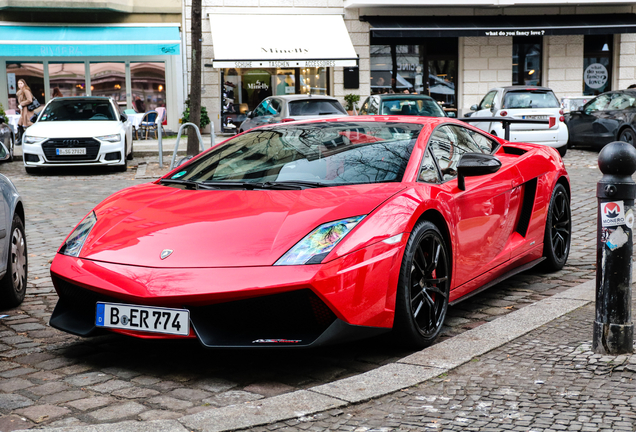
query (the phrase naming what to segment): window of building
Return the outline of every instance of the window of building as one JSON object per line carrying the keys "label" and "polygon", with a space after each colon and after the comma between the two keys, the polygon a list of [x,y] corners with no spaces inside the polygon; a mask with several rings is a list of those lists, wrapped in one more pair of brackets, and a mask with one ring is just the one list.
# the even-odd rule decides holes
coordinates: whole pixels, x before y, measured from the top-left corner
{"label": "window of building", "polygon": [[48,66],[49,70],[49,82],[52,95],[56,86],[64,96],[86,96],[85,67],[85,61],[72,63],[62,62],[50,62]]}
{"label": "window of building", "polygon": [[513,85],[542,85],[542,80],[541,72],[542,64],[542,47],[543,41],[542,37],[513,37],[513,64],[512,68],[513,76]]}
{"label": "window of building", "polygon": [[90,67],[90,73],[91,95],[96,96],[102,96],[111,97],[118,105],[122,112],[126,107],[126,70],[124,62],[117,63],[111,62],[91,62]]}
{"label": "window of building", "polygon": [[584,60],[583,95],[596,95],[611,90],[612,53],[613,51],[613,35],[584,35]]}
{"label": "window of building", "polygon": [[166,107],[166,101],[165,62],[130,62],[132,107],[138,112],[145,112],[154,110],[158,107]]}
{"label": "window of building", "polygon": [[45,101],[43,63],[15,63],[7,62],[6,66],[7,74],[7,80],[10,84],[9,91],[8,110],[17,110],[17,93],[18,89],[17,84],[20,79],[24,80],[30,88],[33,95],[42,105]]}

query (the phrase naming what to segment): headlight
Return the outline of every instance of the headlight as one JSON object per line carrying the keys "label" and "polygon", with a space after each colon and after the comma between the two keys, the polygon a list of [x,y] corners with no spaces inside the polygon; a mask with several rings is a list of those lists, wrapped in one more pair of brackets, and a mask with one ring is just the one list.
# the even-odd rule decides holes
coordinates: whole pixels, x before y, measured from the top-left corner
{"label": "headlight", "polygon": [[331,222],[325,223],[312,231],[280,258],[274,265],[290,265],[317,264],[321,262],[333,249],[365,216],[358,216]]}
{"label": "headlight", "polygon": [[29,136],[28,135],[23,137],[23,142],[27,144],[35,144],[43,142],[46,138],[43,137]]}
{"label": "headlight", "polygon": [[60,250],[60,253],[70,256],[78,257],[80,252],[87,237],[97,220],[94,211],[87,215],[84,219],[69,236]]}
{"label": "headlight", "polygon": [[120,142],[121,140],[121,134],[113,134],[109,135],[97,137],[95,138],[102,141],[115,142]]}

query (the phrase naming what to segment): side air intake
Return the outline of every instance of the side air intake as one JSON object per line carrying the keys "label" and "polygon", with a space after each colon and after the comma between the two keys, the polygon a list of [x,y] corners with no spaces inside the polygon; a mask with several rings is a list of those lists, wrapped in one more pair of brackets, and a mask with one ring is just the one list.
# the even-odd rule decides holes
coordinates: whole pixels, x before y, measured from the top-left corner
{"label": "side air intake", "polygon": [[534,205],[536,194],[537,184],[537,180],[536,178],[526,182],[523,186],[523,201],[520,216],[515,231],[519,233],[521,236],[525,237],[527,233]]}

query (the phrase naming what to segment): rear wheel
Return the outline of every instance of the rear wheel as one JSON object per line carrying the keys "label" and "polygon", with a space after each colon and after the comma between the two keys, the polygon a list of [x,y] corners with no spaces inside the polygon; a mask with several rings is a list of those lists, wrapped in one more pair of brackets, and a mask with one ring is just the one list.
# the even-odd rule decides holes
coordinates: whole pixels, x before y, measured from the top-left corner
{"label": "rear wheel", "polygon": [[0,308],[11,308],[19,305],[23,301],[25,296],[28,268],[27,247],[24,226],[19,216],[15,215],[13,219],[10,234],[8,257],[6,272],[4,276],[0,281]]}
{"label": "rear wheel", "polygon": [[563,145],[565,146],[560,147],[557,149],[561,157],[564,157],[567,152],[568,147],[567,145]]}
{"label": "rear wheel", "polygon": [[620,133],[619,140],[630,144],[634,147],[636,139],[636,135],[634,132],[631,128],[626,128]]}
{"label": "rear wheel", "polygon": [[450,262],[448,250],[444,239],[438,228],[432,223],[428,221],[422,221],[415,226],[407,243],[401,268],[397,294],[394,328],[395,335],[403,345],[415,348],[423,348],[432,344],[439,335],[447,312],[450,289]]}
{"label": "rear wheel", "polygon": [[549,271],[556,271],[562,269],[566,262],[569,254],[571,238],[571,219],[570,200],[565,187],[561,184],[557,184],[553,191],[548,212],[544,237],[544,250],[543,254],[546,259],[545,261],[544,268]]}

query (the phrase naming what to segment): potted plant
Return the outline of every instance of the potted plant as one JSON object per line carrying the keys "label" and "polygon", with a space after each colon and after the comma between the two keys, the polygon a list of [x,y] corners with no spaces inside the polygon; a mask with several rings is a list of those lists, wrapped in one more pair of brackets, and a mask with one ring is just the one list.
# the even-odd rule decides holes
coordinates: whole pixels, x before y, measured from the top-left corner
{"label": "potted plant", "polygon": [[357,102],[359,102],[360,98],[360,96],[356,94],[348,94],[344,97],[346,104],[346,109],[349,115],[354,115],[354,108],[357,112]]}

